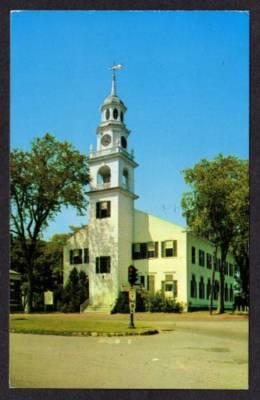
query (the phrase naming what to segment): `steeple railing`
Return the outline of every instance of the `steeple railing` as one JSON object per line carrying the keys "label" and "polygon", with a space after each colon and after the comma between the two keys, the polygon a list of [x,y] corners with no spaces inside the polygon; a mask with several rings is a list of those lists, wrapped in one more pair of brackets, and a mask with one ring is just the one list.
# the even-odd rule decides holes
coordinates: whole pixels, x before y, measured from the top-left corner
{"label": "steeple railing", "polygon": [[132,160],[134,160],[134,153],[132,149],[130,153],[124,149],[120,146],[114,146],[109,148],[96,151],[91,150],[89,154],[89,158],[91,159],[104,156],[121,153],[122,154],[123,154],[127,157]]}

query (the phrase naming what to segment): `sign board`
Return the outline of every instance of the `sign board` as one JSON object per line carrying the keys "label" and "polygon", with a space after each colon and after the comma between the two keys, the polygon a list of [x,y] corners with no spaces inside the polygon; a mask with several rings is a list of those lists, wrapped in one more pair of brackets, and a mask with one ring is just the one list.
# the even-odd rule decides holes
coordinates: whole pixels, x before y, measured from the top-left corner
{"label": "sign board", "polygon": [[47,291],[45,292],[44,293],[44,304],[47,305],[53,305],[53,292],[51,291]]}
{"label": "sign board", "polygon": [[129,288],[129,299],[130,303],[133,302],[135,303],[136,299],[136,293],[135,289],[131,288],[130,290]]}

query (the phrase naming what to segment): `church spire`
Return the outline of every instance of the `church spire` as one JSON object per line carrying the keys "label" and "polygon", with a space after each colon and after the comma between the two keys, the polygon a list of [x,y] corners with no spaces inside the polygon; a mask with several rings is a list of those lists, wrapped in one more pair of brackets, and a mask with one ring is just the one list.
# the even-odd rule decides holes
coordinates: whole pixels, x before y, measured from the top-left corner
{"label": "church spire", "polygon": [[115,71],[112,67],[112,83],[111,92],[111,96],[116,96],[116,78]]}
{"label": "church spire", "polygon": [[123,65],[121,64],[113,64],[112,69],[111,67],[112,71],[112,83],[111,92],[111,96],[116,96],[116,76],[115,71],[123,68]]}

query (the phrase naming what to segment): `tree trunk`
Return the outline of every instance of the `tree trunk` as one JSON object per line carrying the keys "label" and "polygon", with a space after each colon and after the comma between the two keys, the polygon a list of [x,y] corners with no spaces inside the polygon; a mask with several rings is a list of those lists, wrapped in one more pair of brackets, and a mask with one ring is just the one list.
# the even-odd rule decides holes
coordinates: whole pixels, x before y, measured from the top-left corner
{"label": "tree trunk", "polygon": [[213,309],[214,291],[215,272],[215,264],[214,260],[217,260],[217,247],[215,247],[212,263],[212,268],[211,283],[210,298],[210,302],[209,309],[210,315],[212,315]]}
{"label": "tree trunk", "polygon": [[33,311],[33,281],[32,266],[29,266],[29,270],[27,274],[28,285],[27,300],[27,312],[30,313]]}
{"label": "tree trunk", "polygon": [[218,311],[217,309],[218,314],[220,314],[224,313],[225,308],[224,301],[224,294],[225,276],[225,271],[224,266],[226,259],[226,251],[222,249],[221,250],[221,258],[220,269],[219,274],[220,278],[218,302]]}

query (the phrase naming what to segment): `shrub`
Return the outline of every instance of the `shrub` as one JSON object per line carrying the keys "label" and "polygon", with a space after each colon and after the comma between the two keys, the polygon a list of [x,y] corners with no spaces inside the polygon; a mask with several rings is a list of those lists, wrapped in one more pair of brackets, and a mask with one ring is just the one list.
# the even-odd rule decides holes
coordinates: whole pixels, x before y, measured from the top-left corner
{"label": "shrub", "polygon": [[183,311],[183,306],[179,303],[173,298],[169,298],[165,297],[163,293],[160,291],[161,292],[157,292],[153,295],[149,295],[147,305],[147,311],[154,312],[160,312],[175,313],[179,313]]}
{"label": "shrub", "polygon": [[62,294],[62,298],[60,310],[63,312],[80,312],[80,304],[84,302],[88,296],[87,283],[87,277],[85,273],[86,272],[80,271],[80,274],[75,267],[71,270],[68,281],[64,289]]}
{"label": "shrub", "polygon": [[[129,297],[128,292],[120,292],[115,304],[111,312],[112,314],[117,313],[129,313]],[[146,299],[145,294],[143,291],[137,290],[136,295],[136,312],[141,312],[146,311]]]}
{"label": "shrub", "polygon": [[[174,299],[165,297],[162,292],[157,292],[151,296],[147,291],[143,290],[137,290],[136,297],[136,312],[143,312],[145,311],[156,312],[179,313],[183,311],[183,306]],[[117,313],[129,313],[129,303],[128,292],[120,292],[117,300],[114,307],[111,312],[112,314]]]}

